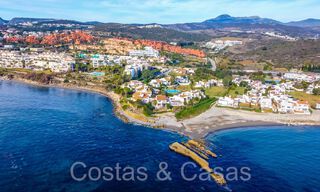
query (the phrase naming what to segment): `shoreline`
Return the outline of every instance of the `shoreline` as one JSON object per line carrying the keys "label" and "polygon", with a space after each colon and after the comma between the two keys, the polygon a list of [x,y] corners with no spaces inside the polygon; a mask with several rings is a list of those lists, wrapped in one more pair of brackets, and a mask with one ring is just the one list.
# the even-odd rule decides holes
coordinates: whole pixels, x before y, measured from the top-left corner
{"label": "shoreline", "polygon": [[[13,79],[8,79],[0,78],[0,80],[4,80],[26,84],[40,87],[59,88],[79,91],[83,91],[103,95],[113,104],[113,112],[117,118],[126,123],[130,123],[166,131],[177,133],[192,139],[204,139],[209,135],[222,130],[250,127],[259,126],[269,126],[286,125],[290,126],[303,125],[320,125],[320,118],[316,121],[303,118],[303,115],[296,116],[291,114],[287,115],[279,114],[275,114],[259,113],[243,111],[237,111],[229,109],[213,107],[207,111],[193,118],[180,121],[176,120],[173,114],[159,115],[151,119],[155,122],[145,122],[134,118],[128,115],[121,107],[119,101],[119,96],[113,92],[109,92],[101,87],[89,85],[85,86],[81,86],[66,84],[45,84],[21,78],[16,77]],[[320,116],[320,112],[316,111],[317,114],[312,116]],[[273,118],[268,119],[268,116]],[[298,119],[295,117],[301,117]]]}

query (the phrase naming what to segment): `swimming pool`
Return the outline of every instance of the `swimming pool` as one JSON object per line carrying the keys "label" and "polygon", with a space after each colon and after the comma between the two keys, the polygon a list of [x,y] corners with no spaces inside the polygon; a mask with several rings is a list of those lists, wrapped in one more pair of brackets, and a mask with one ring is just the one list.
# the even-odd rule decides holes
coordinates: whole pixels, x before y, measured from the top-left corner
{"label": "swimming pool", "polygon": [[181,91],[173,89],[168,89],[170,90],[166,90],[166,93],[171,94],[177,94],[181,92]]}
{"label": "swimming pool", "polygon": [[97,77],[103,76],[106,74],[103,72],[90,72],[92,73],[88,73],[91,75]]}

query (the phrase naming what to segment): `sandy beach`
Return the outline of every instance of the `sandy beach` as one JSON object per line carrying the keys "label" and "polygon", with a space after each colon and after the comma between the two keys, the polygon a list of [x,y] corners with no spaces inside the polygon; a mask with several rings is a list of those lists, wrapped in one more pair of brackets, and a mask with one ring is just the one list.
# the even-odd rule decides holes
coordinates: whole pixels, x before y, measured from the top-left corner
{"label": "sandy beach", "polygon": [[284,124],[293,126],[296,125],[320,125],[320,111],[315,111],[310,115],[281,114],[267,113],[261,113],[239,110],[230,109],[224,108],[219,108],[214,106],[210,109],[204,113],[196,117],[182,121],[182,122],[185,127],[184,131],[191,133],[193,138],[204,138],[207,134],[218,130],[230,128],[243,127],[251,126],[270,125],[268,126],[275,125]]}
{"label": "sandy beach", "polygon": [[241,127],[269,125],[270,126],[283,124],[292,126],[297,125],[320,125],[320,111],[315,111],[310,115],[283,114],[265,113],[261,113],[217,107],[213,106],[212,108],[198,116],[188,119],[180,121],[177,121],[173,113],[160,114],[148,119],[148,122],[139,120],[129,115],[122,108],[119,102],[121,97],[112,92],[108,92],[104,87],[95,85],[80,86],[62,83],[58,84],[50,84],[48,85],[20,78],[16,78],[11,80],[36,86],[53,87],[76,90],[94,92],[108,97],[112,102],[114,106],[114,112],[117,117],[128,123],[132,123],[165,130],[176,132],[178,133],[194,139],[201,139],[210,133],[220,130]]}

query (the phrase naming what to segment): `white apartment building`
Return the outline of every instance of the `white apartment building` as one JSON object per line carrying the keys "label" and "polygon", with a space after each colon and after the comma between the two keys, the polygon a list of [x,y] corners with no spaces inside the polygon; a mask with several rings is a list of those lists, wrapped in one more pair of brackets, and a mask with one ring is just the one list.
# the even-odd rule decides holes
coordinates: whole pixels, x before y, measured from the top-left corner
{"label": "white apartment building", "polygon": [[6,51],[2,50],[4,51],[0,51],[0,66],[6,68],[25,68],[35,70],[42,70],[49,69],[54,72],[66,72],[72,69],[72,67],[75,63],[75,61],[73,57],[65,53],[51,52],[44,52],[40,53],[36,52],[28,52],[10,51]]}
{"label": "white apartment building", "polygon": [[133,50],[129,52],[129,56],[147,57],[159,57],[159,51],[154,49],[151,47],[146,46],[143,50]]}

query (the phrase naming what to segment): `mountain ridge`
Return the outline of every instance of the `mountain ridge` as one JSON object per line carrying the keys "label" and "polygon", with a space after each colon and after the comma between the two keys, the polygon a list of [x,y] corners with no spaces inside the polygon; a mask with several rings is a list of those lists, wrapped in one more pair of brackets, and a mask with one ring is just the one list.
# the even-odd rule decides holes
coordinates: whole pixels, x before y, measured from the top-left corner
{"label": "mountain ridge", "polygon": [[[265,18],[257,16],[256,16],[234,17],[228,14],[223,14],[214,18],[208,19],[201,22],[189,22],[183,23],[165,24],[157,23],[155,22],[143,24],[135,23],[119,23],[117,24],[134,25],[154,25],[154,24],[166,26],[172,25],[187,24],[211,23],[232,23],[238,22],[236,23],[258,24],[278,24],[295,25],[296,23],[305,22],[314,22],[318,25],[320,26],[320,19],[312,18],[304,19],[304,20],[285,22],[281,22],[274,19],[269,18]],[[114,22],[110,22],[88,21],[80,21],[69,19],[42,18],[22,17],[15,17],[11,19],[7,20],[5,20],[0,17],[0,21],[3,21],[9,24],[18,24],[24,22],[33,22],[62,21],[66,21],[84,23],[100,24],[102,23],[106,24],[107,23],[116,23]]]}
{"label": "mountain ridge", "polygon": [[[201,22],[180,23],[174,24],[162,24],[154,23],[142,24],[134,23],[130,24],[114,23],[107,23],[95,21],[84,22],[72,20],[45,18],[31,18],[15,17],[8,21],[0,20],[0,25],[16,26],[20,26],[22,23],[29,22],[33,24],[33,28],[35,28],[39,25],[47,23],[66,24],[92,25],[96,29],[118,33],[128,33],[130,30],[130,34],[142,31],[142,34],[149,34],[154,32],[161,33],[168,33],[173,34],[173,30],[178,32],[195,33],[193,32],[209,35],[213,31],[221,31],[229,33],[233,33],[234,31],[243,32],[248,32],[252,31],[261,33],[262,32],[274,32],[292,36],[295,37],[310,37],[319,36],[320,32],[320,20],[316,19],[308,19],[300,21],[296,21],[285,23],[273,19],[258,17],[260,16],[238,17],[234,17],[227,14],[223,14],[214,18],[208,19]],[[27,25],[22,26],[27,29]]]}
{"label": "mountain ridge", "polygon": [[307,19],[298,21],[294,21],[286,23],[286,25],[294,26],[303,27],[319,27],[320,25],[320,19],[309,18]]}

